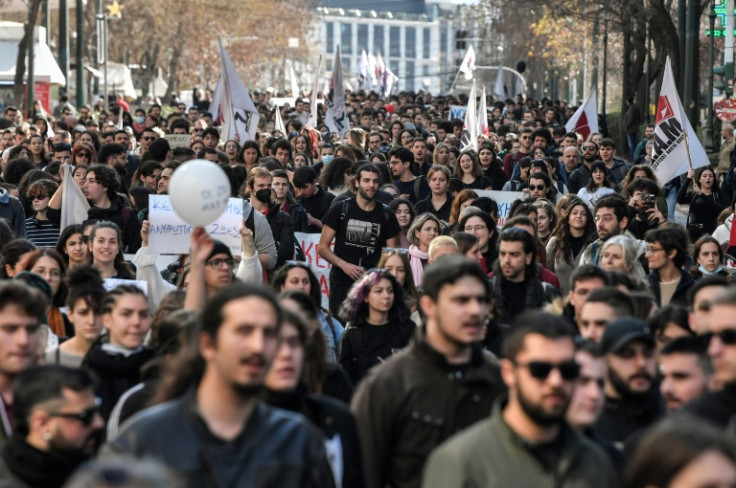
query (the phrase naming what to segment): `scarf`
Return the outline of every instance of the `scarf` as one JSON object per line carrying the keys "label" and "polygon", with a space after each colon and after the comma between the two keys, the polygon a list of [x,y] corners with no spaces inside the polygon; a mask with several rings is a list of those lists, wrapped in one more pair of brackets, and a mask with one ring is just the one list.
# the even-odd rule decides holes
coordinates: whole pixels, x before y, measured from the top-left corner
{"label": "scarf", "polygon": [[8,468],[15,476],[33,488],[61,488],[67,479],[86,458],[79,453],[41,451],[32,446],[22,439],[12,435],[2,452],[2,457]]}
{"label": "scarf", "polygon": [[415,286],[419,286],[421,284],[423,277],[423,271],[424,265],[422,264],[422,260],[429,260],[429,254],[420,250],[416,246],[412,245],[409,248],[409,258],[413,277]]}
{"label": "scarf", "polygon": [[52,306],[48,312],[47,319],[48,325],[52,332],[59,337],[66,337],[66,333],[65,326],[62,314],[58,307]]}

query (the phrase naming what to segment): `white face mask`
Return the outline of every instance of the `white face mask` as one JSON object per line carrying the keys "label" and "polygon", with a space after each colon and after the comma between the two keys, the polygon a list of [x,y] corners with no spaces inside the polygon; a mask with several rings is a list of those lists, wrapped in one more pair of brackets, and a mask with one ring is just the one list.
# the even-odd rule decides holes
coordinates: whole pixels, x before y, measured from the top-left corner
{"label": "white face mask", "polygon": [[325,166],[329,165],[329,164],[334,158],[334,156],[332,155],[323,155],[322,157],[322,161]]}

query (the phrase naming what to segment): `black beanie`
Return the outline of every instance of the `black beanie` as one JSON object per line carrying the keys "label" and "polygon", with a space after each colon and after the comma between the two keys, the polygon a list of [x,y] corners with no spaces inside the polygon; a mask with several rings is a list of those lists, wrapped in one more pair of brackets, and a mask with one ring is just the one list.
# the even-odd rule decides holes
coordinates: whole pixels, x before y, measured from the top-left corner
{"label": "black beanie", "polygon": [[223,254],[221,253],[227,254],[229,258],[232,258],[232,254],[228,246],[222,242],[218,240],[214,240],[214,246],[212,251],[208,257],[207,260],[211,259],[214,256],[218,254]]}

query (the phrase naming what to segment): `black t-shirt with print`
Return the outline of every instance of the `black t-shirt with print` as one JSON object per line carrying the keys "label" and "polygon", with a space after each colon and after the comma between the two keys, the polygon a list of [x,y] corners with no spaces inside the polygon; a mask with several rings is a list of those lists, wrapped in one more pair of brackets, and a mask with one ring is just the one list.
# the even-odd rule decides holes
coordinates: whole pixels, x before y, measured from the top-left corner
{"label": "black t-shirt with print", "polygon": [[[337,256],[352,264],[368,269],[375,267],[380,259],[382,249],[386,246],[386,241],[398,235],[400,231],[399,223],[394,213],[383,204],[376,202],[374,209],[369,212],[363,211],[359,206],[355,198],[351,198],[344,203],[336,204],[329,209],[323,220],[323,224],[328,226],[336,231],[334,251]],[[338,267],[332,266],[333,277],[348,280],[347,276]]]}

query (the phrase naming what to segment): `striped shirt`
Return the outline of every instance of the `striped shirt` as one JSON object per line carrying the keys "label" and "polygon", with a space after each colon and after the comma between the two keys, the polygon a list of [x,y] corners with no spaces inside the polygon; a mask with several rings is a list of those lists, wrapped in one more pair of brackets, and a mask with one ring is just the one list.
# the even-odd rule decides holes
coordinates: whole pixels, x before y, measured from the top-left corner
{"label": "striped shirt", "polygon": [[48,220],[39,220],[33,217],[31,217],[26,219],[26,238],[31,242],[38,247],[44,247],[53,248],[56,246],[60,233],[60,229]]}

